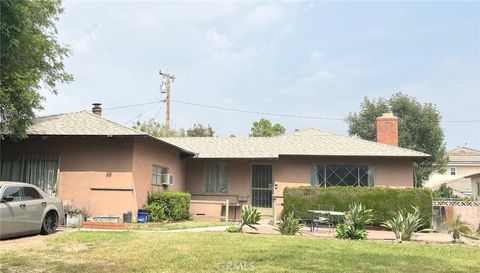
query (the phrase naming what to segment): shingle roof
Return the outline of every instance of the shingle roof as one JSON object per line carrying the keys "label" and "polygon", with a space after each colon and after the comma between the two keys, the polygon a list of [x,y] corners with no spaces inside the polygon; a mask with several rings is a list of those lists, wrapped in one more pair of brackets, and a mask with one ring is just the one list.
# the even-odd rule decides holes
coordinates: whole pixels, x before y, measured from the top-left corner
{"label": "shingle roof", "polygon": [[478,150],[467,147],[457,147],[453,149],[447,152],[447,153],[449,157],[449,164],[451,165],[462,164],[472,164],[476,165],[480,164],[480,151]]}
{"label": "shingle roof", "polygon": [[196,153],[198,158],[276,158],[282,155],[334,156],[354,156],[377,157],[413,157],[420,158],[430,156],[424,153],[370,141],[345,136],[317,129],[308,129],[282,136],[274,137],[259,137],[239,138],[231,137],[227,138],[209,137],[188,137],[160,138],[164,141]]}
{"label": "shingle roof", "polygon": [[27,130],[27,135],[79,135],[92,136],[97,135],[108,136],[110,135],[115,136],[133,136],[148,135],[144,133],[114,122],[92,113],[88,112],[72,112],[74,113],[69,113],[40,117],[34,120],[32,125]]}

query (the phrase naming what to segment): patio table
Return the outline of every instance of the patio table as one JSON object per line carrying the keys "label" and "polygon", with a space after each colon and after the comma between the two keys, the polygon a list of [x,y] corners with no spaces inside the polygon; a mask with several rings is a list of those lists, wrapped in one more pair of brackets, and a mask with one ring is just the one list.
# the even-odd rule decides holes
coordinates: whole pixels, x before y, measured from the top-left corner
{"label": "patio table", "polygon": [[311,216],[311,220],[310,231],[313,232],[313,222],[316,214],[317,215],[334,216],[345,216],[345,213],[343,212],[335,211],[317,210],[308,210]]}

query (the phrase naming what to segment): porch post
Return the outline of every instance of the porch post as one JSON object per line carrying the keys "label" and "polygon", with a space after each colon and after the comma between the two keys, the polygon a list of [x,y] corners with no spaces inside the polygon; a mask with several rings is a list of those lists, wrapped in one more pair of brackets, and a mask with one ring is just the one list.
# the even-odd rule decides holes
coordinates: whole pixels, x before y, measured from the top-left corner
{"label": "porch post", "polygon": [[226,199],[225,205],[226,204],[225,220],[227,222],[229,222],[229,199]]}

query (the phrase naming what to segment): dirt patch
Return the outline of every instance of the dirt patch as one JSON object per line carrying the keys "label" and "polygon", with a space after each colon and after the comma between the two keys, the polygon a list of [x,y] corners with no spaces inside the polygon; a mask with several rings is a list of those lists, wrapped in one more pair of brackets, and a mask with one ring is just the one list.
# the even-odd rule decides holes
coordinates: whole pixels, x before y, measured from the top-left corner
{"label": "dirt patch", "polygon": [[46,236],[38,235],[28,236],[0,241],[0,254],[8,252],[22,251],[31,249],[36,250],[40,250],[51,249],[52,247],[47,244],[47,240],[52,237],[57,236],[62,232],[60,231],[55,232],[57,233]]}

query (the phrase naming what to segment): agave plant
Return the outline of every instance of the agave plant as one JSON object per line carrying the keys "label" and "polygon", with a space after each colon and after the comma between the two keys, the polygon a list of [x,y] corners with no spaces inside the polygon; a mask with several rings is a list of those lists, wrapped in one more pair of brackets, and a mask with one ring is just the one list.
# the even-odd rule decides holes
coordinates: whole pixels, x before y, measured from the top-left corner
{"label": "agave plant", "polygon": [[287,214],[284,219],[279,222],[278,227],[278,232],[279,230],[282,235],[294,235],[299,232],[299,231],[302,226],[297,218],[294,217],[294,212],[290,212],[292,213]]}
{"label": "agave plant", "polygon": [[365,229],[365,226],[372,223],[374,218],[372,209],[368,209],[362,204],[353,203],[349,208],[350,209],[348,213],[348,220],[350,220],[355,228],[358,229]]}
{"label": "agave plant", "polygon": [[383,223],[382,226],[389,228],[395,235],[398,240],[403,241],[409,241],[413,238],[414,232],[418,231],[422,225],[422,219],[421,221],[419,210],[414,207],[414,213],[410,212],[404,213],[403,211],[399,211],[396,216],[389,220]]}
{"label": "agave plant", "polygon": [[241,218],[242,220],[239,226],[239,229],[242,230],[245,225],[250,227],[253,229],[257,230],[257,228],[253,225],[258,225],[261,218],[261,213],[256,210],[258,209],[251,207],[247,206],[249,207],[245,207],[242,211]]}
{"label": "agave plant", "polygon": [[472,228],[466,223],[462,221],[460,216],[456,216],[452,221],[448,223],[448,228],[449,232],[452,232],[453,240],[455,242],[456,242],[460,239],[460,235],[463,235],[472,233]]}

